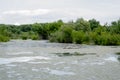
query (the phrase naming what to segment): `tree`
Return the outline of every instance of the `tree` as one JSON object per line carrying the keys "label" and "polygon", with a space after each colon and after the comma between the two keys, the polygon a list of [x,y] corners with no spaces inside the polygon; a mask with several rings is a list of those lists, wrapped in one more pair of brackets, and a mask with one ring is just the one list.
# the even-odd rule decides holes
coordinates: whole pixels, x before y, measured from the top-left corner
{"label": "tree", "polygon": [[99,27],[100,24],[99,21],[94,20],[96,19],[93,19],[89,20],[91,30],[95,29],[95,28]]}
{"label": "tree", "polygon": [[110,30],[113,35],[113,33],[120,34],[120,18],[118,21],[114,21],[111,23]]}
{"label": "tree", "polygon": [[83,19],[84,18],[80,18],[76,20],[75,25],[75,30],[80,31],[78,30],[83,30],[85,32],[90,31],[90,26],[89,22]]}
{"label": "tree", "polygon": [[60,29],[54,33],[51,34],[50,40],[53,41],[54,41],[62,43],[71,43],[72,41],[72,35],[71,37],[72,31],[73,29],[71,25],[67,24],[63,24],[65,25],[62,25]]}

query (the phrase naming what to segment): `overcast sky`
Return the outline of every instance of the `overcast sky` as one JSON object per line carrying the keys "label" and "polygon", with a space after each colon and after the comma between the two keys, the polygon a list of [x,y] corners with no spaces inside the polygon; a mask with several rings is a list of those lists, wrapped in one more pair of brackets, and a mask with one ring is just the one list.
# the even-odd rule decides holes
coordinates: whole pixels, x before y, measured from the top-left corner
{"label": "overcast sky", "polygon": [[0,23],[13,24],[24,24],[28,23],[43,22],[48,22],[55,21],[59,19],[62,19],[64,21],[74,20],[81,17],[87,20],[94,18],[98,20],[103,24],[107,22],[109,22],[108,23],[112,21],[117,20],[120,18],[120,0],[0,0]]}

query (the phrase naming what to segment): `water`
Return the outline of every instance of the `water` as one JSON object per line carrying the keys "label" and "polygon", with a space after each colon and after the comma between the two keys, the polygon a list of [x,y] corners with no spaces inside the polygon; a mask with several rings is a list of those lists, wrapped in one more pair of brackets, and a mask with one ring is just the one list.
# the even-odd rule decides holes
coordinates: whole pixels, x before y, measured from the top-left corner
{"label": "water", "polygon": [[42,41],[22,40],[11,40],[10,42],[4,43],[0,43],[0,80],[120,80],[120,75],[119,77],[120,71],[120,60],[119,58],[120,56],[115,54],[120,52],[120,46],[98,46],[92,45],[94,46],[86,45],[72,44],[48,43],[50,42],[44,40]]}

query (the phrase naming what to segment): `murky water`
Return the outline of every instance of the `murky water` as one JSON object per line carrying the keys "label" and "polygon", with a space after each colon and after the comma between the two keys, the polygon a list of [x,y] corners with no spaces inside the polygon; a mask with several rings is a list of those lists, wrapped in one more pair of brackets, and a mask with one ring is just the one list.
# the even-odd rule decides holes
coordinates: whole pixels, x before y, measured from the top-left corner
{"label": "murky water", "polygon": [[50,42],[46,41],[39,41],[25,40],[27,41],[21,40],[11,40],[10,42],[4,43],[0,43],[0,80],[120,80],[120,55],[118,55],[114,54],[120,52],[120,46],[97,46],[93,45],[93,46],[88,45],[70,44],[48,43]]}

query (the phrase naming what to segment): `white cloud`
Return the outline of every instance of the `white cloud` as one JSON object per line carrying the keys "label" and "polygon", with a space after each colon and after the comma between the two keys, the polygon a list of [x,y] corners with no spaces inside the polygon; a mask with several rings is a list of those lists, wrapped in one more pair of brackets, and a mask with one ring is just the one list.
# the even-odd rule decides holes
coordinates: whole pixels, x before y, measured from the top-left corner
{"label": "white cloud", "polygon": [[83,17],[83,18],[88,20],[94,18],[98,20],[103,24],[107,22],[110,22],[114,20],[118,19],[119,15],[119,11],[118,13],[109,11],[104,11],[104,10],[102,11],[89,9],[83,8],[60,8],[56,9],[34,9],[30,10],[32,9],[28,10],[15,10],[3,11],[1,15],[2,17],[2,18],[1,22],[4,23],[8,23],[17,25],[27,23],[42,22],[48,22],[55,21],[59,19],[62,19],[63,21],[76,20],[78,18]]}
{"label": "white cloud", "polygon": [[15,22],[14,25],[18,25],[19,27],[20,23],[16,22]]}
{"label": "white cloud", "polygon": [[75,20],[77,18],[82,17],[88,20],[89,19],[94,18],[98,20],[103,23],[112,21],[118,19],[120,16],[120,0],[102,0],[10,0],[12,1],[6,0],[0,0],[0,23],[11,23],[13,24],[17,22],[21,24],[22,23],[28,23],[41,22],[45,22],[54,21],[60,19],[64,20],[65,21],[71,20],[71,19]]}
{"label": "white cloud", "polygon": [[51,11],[48,9],[37,9],[35,10],[15,10],[7,11],[3,12],[3,14],[8,15],[17,15],[28,16],[32,16],[43,15],[49,13]]}

